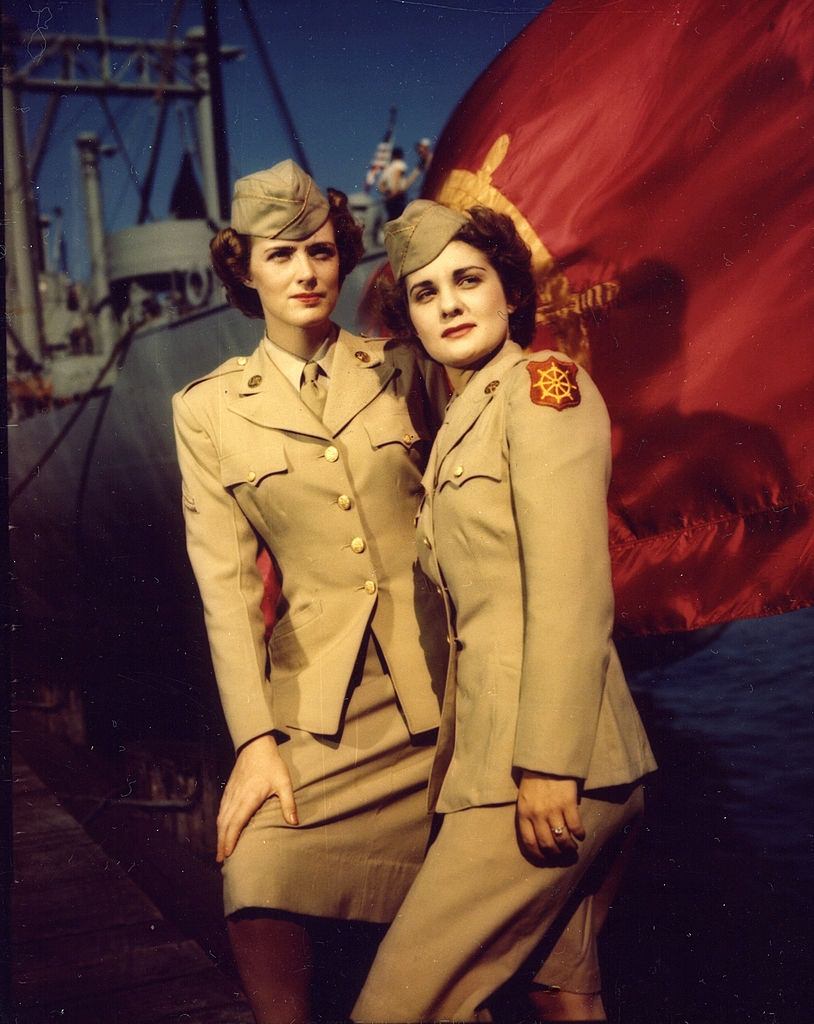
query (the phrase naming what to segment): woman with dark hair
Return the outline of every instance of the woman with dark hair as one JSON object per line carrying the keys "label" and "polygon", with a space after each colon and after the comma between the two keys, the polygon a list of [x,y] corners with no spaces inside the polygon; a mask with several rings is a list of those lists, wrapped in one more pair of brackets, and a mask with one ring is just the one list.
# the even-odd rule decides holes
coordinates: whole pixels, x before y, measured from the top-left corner
{"label": "woman with dark hair", "polygon": [[[360,233],[342,193],[329,190],[327,199],[302,169],[287,161],[236,182],[230,226],[211,242],[212,261],[233,304],[248,316],[265,320],[265,335],[252,355],[235,357],[178,393],[173,402],[189,554],[201,593],[215,673],[236,756],[218,816],[217,858],[223,865],[225,908],[236,960],[258,1023],[311,1021],[309,989],[315,922],[324,918],[384,923],[391,919],[421,862],[427,838],[426,787],[438,714],[437,691],[448,661],[439,596],[415,568],[413,523],[435,418],[415,353],[392,341],[354,336],[330,322],[342,280],[361,257]],[[279,582],[276,621],[267,645],[257,553],[267,548]]]}
{"label": "woman with dark hair", "polygon": [[642,810],[642,778],[656,766],[611,640],[613,608],[607,533],[606,492],[610,468],[609,422],[603,401],[588,374],[560,352],[525,353],[534,331],[535,292],[528,251],[508,217],[477,207],[466,215],[421,199],[386,227],[386,244],[395,281],[383,303],[389,326],[403,329],[447,370],[456,391],[430,456],[417,528],[422,568],[443,594],[451,656],[430,795],[442,822],[428,856],[381,948],[352,1016],[355,1021],[491,1020],[486,1003],[512,977],[529,981],[536,1017],[547,1020],[604,1020],[595,942],[616,886],[623,853]]}

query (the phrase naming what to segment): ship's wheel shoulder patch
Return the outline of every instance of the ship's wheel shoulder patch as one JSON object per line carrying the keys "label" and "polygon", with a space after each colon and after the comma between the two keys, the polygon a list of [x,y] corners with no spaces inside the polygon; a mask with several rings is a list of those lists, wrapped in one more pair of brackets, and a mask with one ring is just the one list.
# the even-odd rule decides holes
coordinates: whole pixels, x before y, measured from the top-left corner
{"label": "ship's wheel shoulder patch", "polygon": [[529,361],[526,365],[530,378],[530,399],[533,404],[549,407],[560,411],[580,404],[581,397],[577,380],[578,367],[574,363],[558,359],[552,356],[543,361]]}

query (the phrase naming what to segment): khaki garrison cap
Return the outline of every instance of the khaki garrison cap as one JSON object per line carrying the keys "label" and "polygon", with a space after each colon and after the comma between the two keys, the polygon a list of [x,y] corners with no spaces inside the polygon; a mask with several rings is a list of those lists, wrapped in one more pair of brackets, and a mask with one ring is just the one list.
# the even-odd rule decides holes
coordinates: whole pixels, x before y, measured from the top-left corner
{"label": "khaki garrison cap", "polygon": [[433,261],[468,221],[465,215],[432,201],[419,199],[410,203],[399,218],[387,223],[384,230],[384,242],[395,279],[399,280]]}
{"label": "khaki garrison cap", "polygon": [[308,237],[321,227],[328,217],[329,204],[310,176],[291,160],[285,160],[267,169],[243,177],[235,181],[231,211],[231,226],[236,232],[261,237],[300,240]]}

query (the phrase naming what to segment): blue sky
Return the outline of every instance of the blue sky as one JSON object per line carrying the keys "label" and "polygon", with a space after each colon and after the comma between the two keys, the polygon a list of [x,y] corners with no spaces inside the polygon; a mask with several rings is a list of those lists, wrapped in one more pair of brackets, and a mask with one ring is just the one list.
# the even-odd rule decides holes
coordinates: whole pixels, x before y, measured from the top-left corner
{"label": "blue sky", "polygon": [[[547,4],[528,0],[448,0],[424,4],[415,0],[298,0],[253,0],[252,5],[298,132],[318,181],[351,192],[361,187],[368,162],[384,128],[391,104],[397,107],[396,141],[412,154],[412,144],[421,136],[437,138],[460,97],[491,60]],[[237,0],[219,0],[222,42],[243,47],[246,56],[223,67],[232,179],[294,154],[264,76]],[[42,210],[63,207],[72,270],[82,274],[83,228],[78,162],[73,141],[81,131],[96,131],[106,143],[114,140],[96,99],[79,97],[64,101],[53,130],[50,149],[38,182]],[[103,186],[108,231],[126,227],[134,221],[138,199],[134,179],[144,179],[156,117],[155,105],[148,101],[134,102],[118,98],[109,104],[126,145],[129,162],[116,155],[104,161]],[[38,31],[95,33],[94,0],[63,0],[44,5],[41,0],[5,0],[5,13],[17,21],[34,55],[42,45]],[[172,0],[133,0],[126,4],[111,0],[110,28],[113,34],[166,38]],[[154,217],[164,216],[185,139],[190,140],[187,116],[172,112],[155,191]],[[42,97],[30,95],[25,102],[29,141],[34,137],[44,104]],[[199,5],[191,1],[183,4],[175,37],[201,21]]]}

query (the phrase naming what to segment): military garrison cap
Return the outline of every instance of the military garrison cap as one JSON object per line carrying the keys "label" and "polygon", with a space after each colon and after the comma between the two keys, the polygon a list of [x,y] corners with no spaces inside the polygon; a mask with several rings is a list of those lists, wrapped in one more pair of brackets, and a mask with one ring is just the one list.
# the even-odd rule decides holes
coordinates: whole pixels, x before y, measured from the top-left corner
{"label": "military garrison cap", "polygon": [[291,160],[285,160],[269,168],[243,177],[235,181],[231,211],[231,226],[236,232],[262,237],[289,240],[301,240],[308,237],[321,227],[328,217],[329,204],[310,176]]}
{"label": "military garrison cap", "polygon": [[400,217],[387,223],[384,230],[384,241],[394,276],[398,280],[433,261],[468,221],[467,217],[460,213],[433,201],[419,199],[410,203]]}

